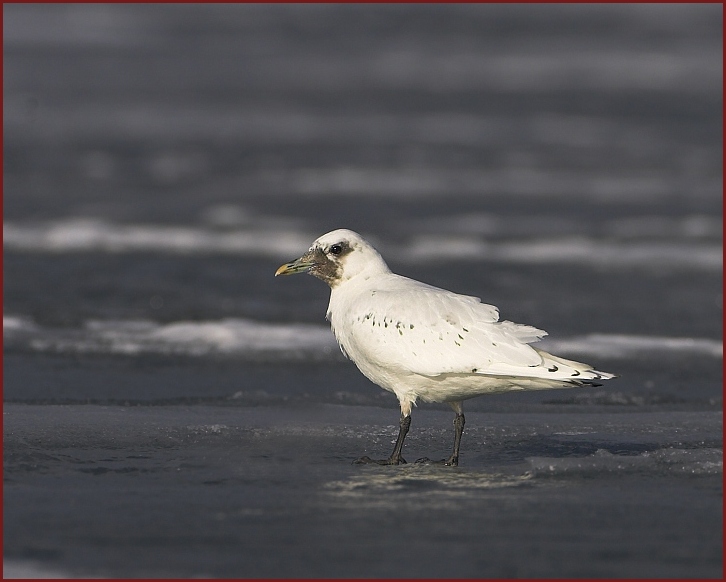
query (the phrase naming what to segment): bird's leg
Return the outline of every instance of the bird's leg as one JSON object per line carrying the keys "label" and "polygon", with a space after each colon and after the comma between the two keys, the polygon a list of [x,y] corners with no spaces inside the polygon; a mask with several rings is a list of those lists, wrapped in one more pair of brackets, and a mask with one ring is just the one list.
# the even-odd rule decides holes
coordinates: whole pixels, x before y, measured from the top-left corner
{"label": "bird's leg", "polygon": [[458,466],[458,461],[460,445],[465,423],[465,418],[463,413],[457,412],[454,420],[455,434],[454,448],[452,454],[448,459],[444,461],[444,465],[451,466]]}
{"label": "bird's leg", "polygon": [[437,461],[432,461],[425,457],[417,460],[414,462],[421,464],[441,464],[447,466],[458,466],[459,450],[465,422],[465,417],[460,407],[456,408],[456,415],[454,421],[455,434],[454,447],[452,454],[448,459],[444,459]]}
{"label": "bird's leg", "polygon": [[368,464],[391,465],[406,464],[406,460],[402,458],[402,450],[405,438],[411,423],[411,418],[410,414],[406,415],[401,414],[400,425],[398,437],[393,451],[391,455],[388,459],[377,460],[371,459],[367,456],[362,457],[353,462],[355,464]]}
{"label": "bird's leg", "polygon": [[393,451],[386,464],[405,464],[406,462],[402,457],[402,450],[405,438],[409,430],[411,422],[411,416],[409,415],[401,415],[399,426],[399,434]]}

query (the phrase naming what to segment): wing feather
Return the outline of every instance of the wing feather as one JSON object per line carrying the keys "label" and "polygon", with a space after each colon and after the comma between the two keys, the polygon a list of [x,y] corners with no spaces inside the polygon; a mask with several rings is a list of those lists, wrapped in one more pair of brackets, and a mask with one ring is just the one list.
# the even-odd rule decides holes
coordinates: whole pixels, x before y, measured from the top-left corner
{"label": "wing feather", "polygon": [[527,344],[545,336],[546,332],[530,326],[516,324],[509,321],[498,321],[497,307],[481,303],[479,298],[460,295],[398,276],[392,285],[360,294],[350,305],[347,314],[346,337],[337,337],[342,347],[354,360],[357,353],[372,363],[401,371],[431,376],[449,373],[501,373],[494,370],[503,363],[507,369],[540,366],[543,360],[539,352]]}

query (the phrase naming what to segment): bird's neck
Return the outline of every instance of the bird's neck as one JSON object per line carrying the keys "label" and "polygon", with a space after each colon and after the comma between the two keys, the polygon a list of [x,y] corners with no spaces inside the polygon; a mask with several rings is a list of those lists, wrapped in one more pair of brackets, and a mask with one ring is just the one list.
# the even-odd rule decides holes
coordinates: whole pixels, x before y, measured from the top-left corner
{"label": "bird's neck", "polygon": [[335,285],[331,287],[330,302],[328,312],[328,316],[330,316],[331,309],[338,312],[347,311],[347,305],[348,301],[353,299],[366,290],[374,290],[381,287],[383,283],[392,273],[385,263],[381,260],[380,264],[375,264],[367,265],[366,268],[347,278],[343,278]]}

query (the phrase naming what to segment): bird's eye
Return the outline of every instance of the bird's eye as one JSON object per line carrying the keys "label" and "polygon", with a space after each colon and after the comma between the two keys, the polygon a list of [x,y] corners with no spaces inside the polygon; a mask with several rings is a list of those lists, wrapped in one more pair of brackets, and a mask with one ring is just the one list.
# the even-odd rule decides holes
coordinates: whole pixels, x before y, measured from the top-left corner
{"label": "bird's eye", "polygon": [[334,244],[329,248],[329,252],[334,255],[339,255],[342,251],[342,246],[338,244]]}

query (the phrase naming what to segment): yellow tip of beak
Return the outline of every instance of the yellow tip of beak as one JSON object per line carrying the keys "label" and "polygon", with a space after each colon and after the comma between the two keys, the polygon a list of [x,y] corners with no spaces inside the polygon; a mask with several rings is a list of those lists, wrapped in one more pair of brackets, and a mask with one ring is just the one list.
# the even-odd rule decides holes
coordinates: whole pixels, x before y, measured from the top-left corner
{"label": "yellow tip of beak", "polygon": [[291,275],[297,273],[306,272],[315,264],[305,254],[304,256],[289,263],[284,264],[279,267],[275,273],[275,276],[282,275]]}
{"label": "yellow tip of beak", "polygon": [[313,265],[313,263],[305,260],[302,258],[297,260],[290,263],[284,264],[277,269],[274,276],[283,275],[290,275],[294,274],[308,271]]}

